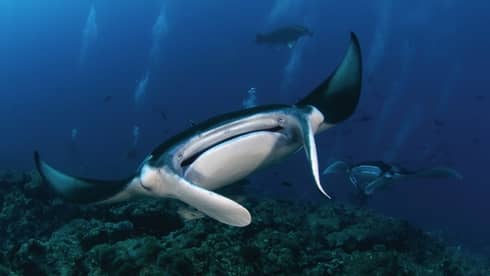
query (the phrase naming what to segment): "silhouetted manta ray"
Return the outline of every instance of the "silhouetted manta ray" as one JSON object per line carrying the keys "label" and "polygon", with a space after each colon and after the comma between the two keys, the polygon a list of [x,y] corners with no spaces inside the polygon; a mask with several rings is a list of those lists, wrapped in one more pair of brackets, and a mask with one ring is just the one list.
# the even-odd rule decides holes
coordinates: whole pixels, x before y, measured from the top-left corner
{"label": "silhouetted manta ray", "polygon": [[340,173],[347,174],[349,181],[356,189],[359,193],[365,196],[372,195],[376,190],[385,188],[392,184],[402,180],[413,179],[436,178],[448,178],[453,177],[459,179],[463,179],[460,173],[452,169],[444,167],[436,167],[425,169],[410,171],[401,167],[386,163],[382,161],[368,161],[353,165],[351,165],[343,161],[336,161],[330,165],[324,170],[323,174],[327,174]]}
{"label": "silhouetted manta ray", "polygon": [[357,36],[352,32],[350,45],[341,63],[332,74],[307,96],[294,105],[272,105],[260,106],[217,116],[194,126],[166,141],[151,152],[143,161],[135,173],[126,179],[114,181],[105,181],[71,176],[55,169],[41,160],[39,154],[35,151],[34,156],[37,169],[44,179],[60,196],[69,201],[80,203],[110,203],[144,197],[173,198],[180,200],[221,222],[234,226],[245,226],[251,223],[251,216],[247,209],[230,199],[211,191],[242,179],[258,169],[285,158],[304,147],[317,187],[325,196],[329,197],[320,184],[317,155],[314,134],[327,129],[347,119],[355,110],[360,96],[362,72],[361,52]]}
{"label": "silhouetted manta ray", "polygon": [[303,26],[297,25],[282,27],[268,33],[260,34],[256,34],[256,42],[259,44],[271,44],[269,45],[283,44],[288,46],[288,48],[293,48],[296,44],[299,39],[304,36],[312,36],[313,32],[307,28]]}

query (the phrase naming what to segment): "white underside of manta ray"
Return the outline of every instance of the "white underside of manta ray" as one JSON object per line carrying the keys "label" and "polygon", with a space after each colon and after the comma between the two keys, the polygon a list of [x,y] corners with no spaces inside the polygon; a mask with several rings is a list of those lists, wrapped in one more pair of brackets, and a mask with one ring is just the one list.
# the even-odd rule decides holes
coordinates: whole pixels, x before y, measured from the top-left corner
{"label": "white underside of manta ray", "polygon": [[341,63],[332,74],[307,96],[294,105],[276,105],[260,106],[218,116],[203,122],[171,138],[156,148],[142,163],[136,172],[126,180],[106,181],[76,177],[60,172],[41,160],[39,154],[35,152],[34,157],[37,169],[45,181],[65,200],[78,203],[112,203],[144,197],[174,198],[184,202],[216,220],[234,226],[245,226],[251,223],[251,216],[248,210],[236,202],[212,191],[240,180],[257,170],[287,157],[304,147],[316,185],[325,196],[330,197],[320,184],[317,153],[314,135],[345,120],[355,111],[360,95],[362,76],[361,50],[356,35],[352,32],[350,45]]}

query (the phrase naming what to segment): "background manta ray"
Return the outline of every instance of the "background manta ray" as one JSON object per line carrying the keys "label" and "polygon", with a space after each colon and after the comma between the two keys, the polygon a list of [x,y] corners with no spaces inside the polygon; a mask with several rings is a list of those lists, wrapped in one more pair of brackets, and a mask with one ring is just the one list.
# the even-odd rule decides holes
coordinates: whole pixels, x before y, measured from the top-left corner
{"label": "background manta ray", "polygon": [[256,35],[256,41],[258,44],[279,45],[285,45],[292,49],[295,46],[299,39],[306,36],[312,36],[313,32],[306,27],[299,25],[294,25],[292,26],[287,26],[276,29],[270,32]]}
{"label": "background manta ray", "polygon": [[453,169],[444,167],[437,167],[414,170],[409,170],[402,167],[386,163],[382,161],[367,161],[351,165],[343,161],[336,161],[327,167],[323,172],[323,174],[334,174],[338,173],[347,175],[349,182],[353,185],[363,204],[365,204],[368,196],[373,195],[375,191],[384,189],[396,183],[404,180],[423,179],[432,179],[436,178],[443,179],[448,178],[463,179],[460,173]]}

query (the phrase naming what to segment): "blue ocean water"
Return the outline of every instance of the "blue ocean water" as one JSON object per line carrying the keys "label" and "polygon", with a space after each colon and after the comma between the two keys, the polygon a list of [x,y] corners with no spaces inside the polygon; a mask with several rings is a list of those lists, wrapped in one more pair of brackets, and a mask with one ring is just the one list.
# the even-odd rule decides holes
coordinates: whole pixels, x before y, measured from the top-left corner
{"label": "blue ocean water", "polygon": [[[63,1],[1,0],[0,6],[0,92],[1,167],[23,170],[33,169],[32,152],[37,148],[52,165],[74,174],[108,178],[122,178],[134,171],[145,155],[161,142],[197,122],[221,113],[241,109],[251,87],[256,89],[257,104],[293,103],[313,89],[339,63],[348,41],[350,30],[357,33],[362,44],[364,63],[364,84],[358,109],[351,119],[317,137],[321,169],[337,159],[359,162],[367,160],[383,160],[414,168],[448,166],[461,172],[464,180],[416,180],[402,183],[373,196],[369,206],[382,213],[406,219],[428,231],[443,230],[455,241],[483,251],[490,252],[490,230],[487,173],[490,156],[488,121],[488,70],[490,38],[487,28],[489,4],[484,1],[391,1],[387,0],[365,1],[229,1]],[[302,153],[252,176],[250,191],[276,197],[318,202],[325,200],[317,191]],[[270,31],[280,25],[302,24],[313,30],[314,36],[300,40],[292,49],[262,46],[255,43],[255,33]],[[348,201],[349,184],[341,178],[323,177],[323,181],[338,201]],[[293,184],[287,187],[279,183],[287,180]]]}

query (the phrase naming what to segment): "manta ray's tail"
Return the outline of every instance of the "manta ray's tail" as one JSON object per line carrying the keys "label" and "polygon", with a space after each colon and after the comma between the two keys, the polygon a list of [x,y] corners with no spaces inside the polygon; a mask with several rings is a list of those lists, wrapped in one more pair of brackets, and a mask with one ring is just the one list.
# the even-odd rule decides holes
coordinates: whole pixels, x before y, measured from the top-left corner
{"label": "manta ray's tail", "polygon": [[417,172],[412,175],[413,177],[428,178],[455,178],[459,180],[463,178],[461,174],[457,171],[456,170],[444,167],[436,167],[434,168],[422,170]]}
{"label": "manta ray's tail", "polygon": [[360,45],[357,36],[351,32],[351,38],[350,45],[342,61],[335,71],[314,90],[308,95],[297,103],[298,106],[303,106],[310,105],[316,107],[325,117],[324,122],[330,124],[336,124],[348,118],[355,110],[360,97],[362,78],[362,59]]}
{"label": "manta ray's tail", "polygon": [[44,181],[48,183],[55,191],[58,194],[64,199],[71,202],[85,204],[101,202],[112,197],[126,188],[134,178],[133,177],[126,179],[115,181],[99,180],[83,178],[68,175],[57,170],[42,161],[38,152],[34,152],[34,159],[37,169]]}

